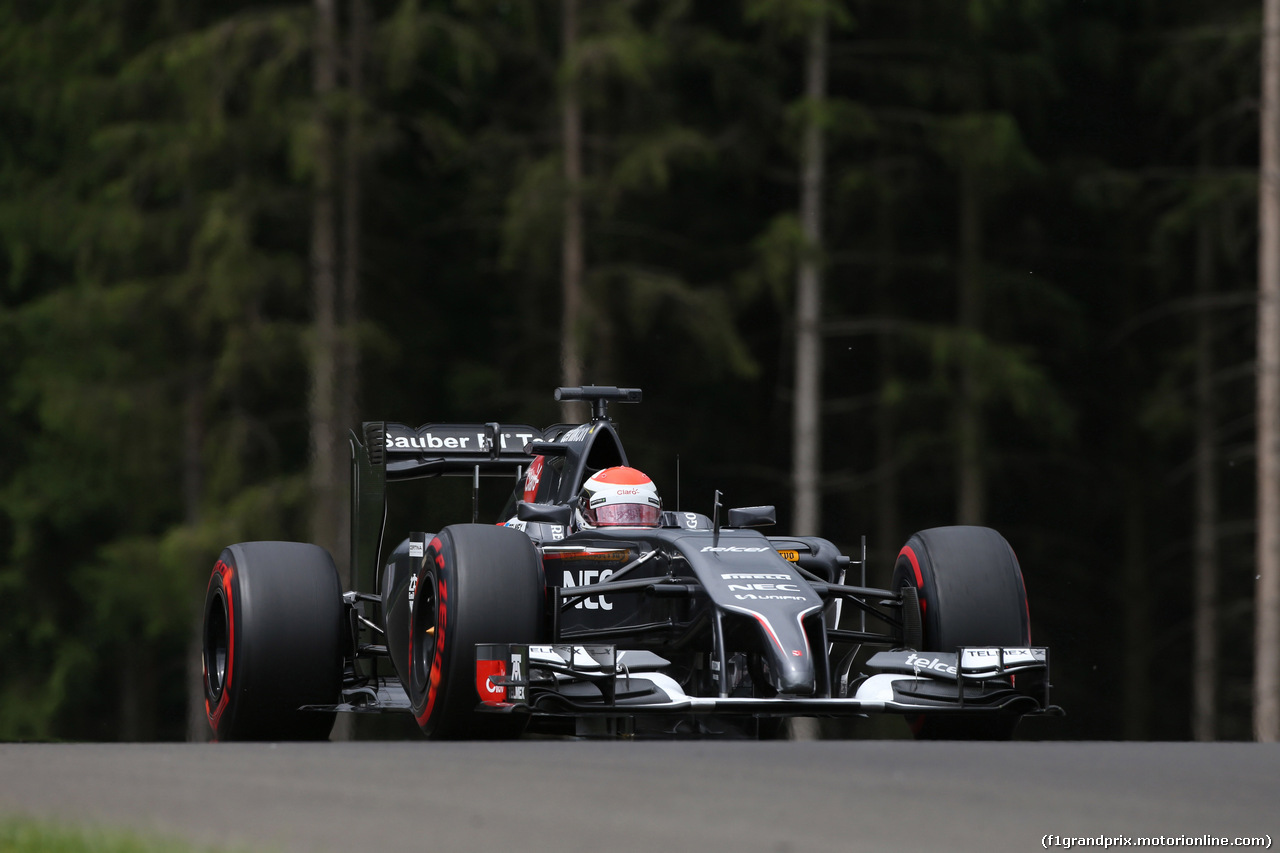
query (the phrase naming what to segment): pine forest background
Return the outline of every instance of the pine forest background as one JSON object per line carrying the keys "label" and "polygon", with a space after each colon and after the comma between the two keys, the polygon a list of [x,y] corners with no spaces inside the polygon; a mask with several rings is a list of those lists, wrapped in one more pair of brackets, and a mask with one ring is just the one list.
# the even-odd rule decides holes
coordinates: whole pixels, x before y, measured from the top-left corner
{"label": "pine forest background", "polygon": [[[805,525],[850,550],[867,534],[873,583],[886,583],[896,551],[914,530],[966,520],[997,527],[1017,550],[1028,586],[1034,640],[1052,647],[1056,699],[1068,717],[1025,724],[1025,737],[1243,740],[1251,737],[1260,4],[1243,0],[608,0],[0,0],[0,712],[0,739],[203,739],[202,708],[189,708],[194,629],[208,573],[223,544],[257,538],[315,540],[342,552],[347,430],[362,421],[555,423],[563,418],[551,390],[573,381],[643,387],[643,405],[612,407],[633,462],[655,478],[669,505],[709,512],[714,488],[733,506],[777,503],[782,533]],[[470,520],[467,484],[427,484],[393,507],[392,532]],[[793,487],[802,385],[816,402],[817,500],[801,513]],[[906,734],[871,722],[853,734]]]}

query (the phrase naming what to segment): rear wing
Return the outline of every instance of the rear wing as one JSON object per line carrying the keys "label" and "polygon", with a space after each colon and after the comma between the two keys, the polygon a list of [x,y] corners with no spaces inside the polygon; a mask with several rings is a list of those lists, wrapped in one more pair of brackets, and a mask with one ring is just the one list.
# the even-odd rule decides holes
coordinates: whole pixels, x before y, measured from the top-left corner
{"label": "rear wing", "polygon": [[521,468],[531,461],[526,446],[545,439],[544,431],[528,425],[505,425],[494,422],[482,424],[429,424],[414,428],[396,422],[364,422],[361,435],[350,433],[351,469],[351,565],[353,587],[358,590],[368,589],[380,560],[380,551],[386,516],[386,486],[390,482],[441,476],[517,476]]}
{"label": "rear wing", "polygon": [[[580,401],[592,404],[592,422],[575,426],[563,424],[541,429],[527,425],[506,425],[495,422],[480,424],[429,424],[414,428],[398,423],[379,421],[363,423],[360,435],[350,432],[351,470],[351,511],[350,566],[354,590],[370,589],[381,561],[380,553],[387,512],[387,483],[439,476],[473,476],[476,492],[480,476],[518,477],[522,467],[531,463],[536,454],[554,453],[566,457],[565,489],[577,484],[589,462],[596,468],[627,464],[626,456],[606,412],[608,402],[639,403],[643,397],[640,389],[609,386],[557,387],[554,397],[559,401]],[[473,518],[477,509],[473,498]]]}

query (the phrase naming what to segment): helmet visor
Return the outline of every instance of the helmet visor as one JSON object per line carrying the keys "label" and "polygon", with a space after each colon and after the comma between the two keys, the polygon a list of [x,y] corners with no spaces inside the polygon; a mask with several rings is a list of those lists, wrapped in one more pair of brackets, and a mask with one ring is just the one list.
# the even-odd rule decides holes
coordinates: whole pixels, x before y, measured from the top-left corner
{"label": "helmet visor", "polygon": [[598,507],[594,511],[596,524],[600,526],[617,526],[654,527],[658,525],[660,511],[658,507],[642,504],[609,504]]}

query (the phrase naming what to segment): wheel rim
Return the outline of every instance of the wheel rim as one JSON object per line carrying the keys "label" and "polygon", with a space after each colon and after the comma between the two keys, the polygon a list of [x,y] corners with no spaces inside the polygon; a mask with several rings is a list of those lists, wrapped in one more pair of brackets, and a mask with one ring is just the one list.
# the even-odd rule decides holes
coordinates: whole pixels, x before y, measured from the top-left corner
{"label": "wheel rim", "polygon": [[230,633],[226,603],[222,595],[215,595],[206,615],[204,646],[204,663],[206,691],[210,699],[216,702],[220,697],[225,686],[226,673],[230,649]]}
{"label": "wheel rim", "polygon": [[411,669],[412,686],[416,695],[425,697],[430,687],[430,675],[436,652],[438,611],[436,593],[436,578],[431,574],[426,574],[417,586],[415,598],[412,625],[411,652],[412,656]]}

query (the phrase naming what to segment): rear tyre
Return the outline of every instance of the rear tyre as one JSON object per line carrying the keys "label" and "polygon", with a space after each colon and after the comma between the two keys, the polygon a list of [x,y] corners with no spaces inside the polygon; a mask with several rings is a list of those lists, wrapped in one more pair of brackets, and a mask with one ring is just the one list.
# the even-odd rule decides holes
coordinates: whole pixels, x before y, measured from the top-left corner
{"label": "rear tyre", "polygon": [[[1029,613],[1021,571],[1015,554],[1001,534],[988,528],[959,526],[928,529],[912,536],[900,552],[892,576],[891,589],[913,586],[918,592],[924,651],[954,652],[958,646],[1005,646],[1024,647],[1030,645]],[[925,739],[1009,740],[1021,716],[1016,714],[985,714],[971,716],[921,715],[909,720],[915,738]]]}
{"label": "rear tyre", "polygon": [[300,711],[302,705],[336,705],[341,692],[343,607],[340,584],[332,559],[323,548],[305,543],[253,542],[226,547],[213,570],[206,594],[203,636],[204,685],[208,720],[218,740],[324,740],[334,725],[335,712]]}
{"label": "rear tyre", "polygon": [[409,659],[409,694],[413,711],[423,734],[434,739],[490,739],[519,737],[529,720],[526,714],[498,714],[475,711],[480,701],[475,677],[475,647],[477,643],[532,643],[540,640],[544,589],[540,561],[531,540],[520,530],[486,525],[454,525],[445,528],[428,543],[422,569],[418,572],[410,628]]}

